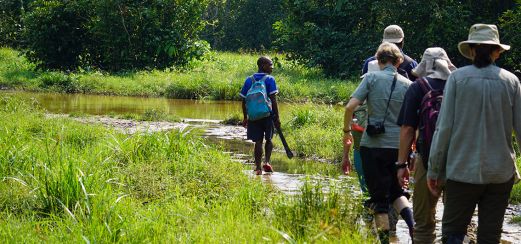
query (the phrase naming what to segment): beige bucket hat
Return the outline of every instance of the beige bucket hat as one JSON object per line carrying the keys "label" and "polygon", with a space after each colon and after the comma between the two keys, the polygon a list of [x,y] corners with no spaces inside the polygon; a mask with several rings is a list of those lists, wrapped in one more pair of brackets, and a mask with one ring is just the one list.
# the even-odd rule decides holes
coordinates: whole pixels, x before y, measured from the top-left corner
{"label": "beige bucket hat", "polygon": [[400,43],[403,39],[404,37],[404,33],[401,27],[397,25],[388,25],[384,30],[383,38],[382,42]]}
{"label": "beige bucket hat", "polygon": [[509,45],[502,44],[500,43],[498,30],[496,25],[480,24],[475,24],[469,29],[468,41],[463,41],[458,44],[458,48],[461,54],[465,57],[471,59],[473,58],[471,52],[469,44],[490,44],[499,46],[503,51],[511,49]]}
{"label": "beige bucket hat", "polygon": [[453,71],[457,68],[451,62],[446,52],[443,48],[437,47],[433,47],[431,48],[427,48],[424,52],[421,61],[416,68],[412,70],[413,74],[414,74],[418,77],[428,77],[438,79],[447,80],[452,71]]}

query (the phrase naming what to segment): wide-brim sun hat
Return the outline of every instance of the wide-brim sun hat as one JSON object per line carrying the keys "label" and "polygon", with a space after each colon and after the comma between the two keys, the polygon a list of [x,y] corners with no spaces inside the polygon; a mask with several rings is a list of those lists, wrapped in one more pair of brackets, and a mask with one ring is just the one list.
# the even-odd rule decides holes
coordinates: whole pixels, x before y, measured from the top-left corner
{"label": "wide-brim sun hat", "polygon": [[444,49],[439,47],[432,47],[426,49],[423,54],[422,59],[418,65],[412,71],[413,74],[418,77],[428,77],[438,79],[447,80],[452,71],[453,71],[457,68],[452,63]]}
{"label": "wide-brim sun hat", "polygon": [[482,24],[475,24],[469,29],[468,41],[463,41],[458,44],[458,48],[461,54],[466,58],[473,59],[473,55],[472,57],[469,43],[470,44],[485,44],[496,45],[500,47],[502,52],[510,49],[510,45],[502,44],[500,43],[498,30],[496,25]]}

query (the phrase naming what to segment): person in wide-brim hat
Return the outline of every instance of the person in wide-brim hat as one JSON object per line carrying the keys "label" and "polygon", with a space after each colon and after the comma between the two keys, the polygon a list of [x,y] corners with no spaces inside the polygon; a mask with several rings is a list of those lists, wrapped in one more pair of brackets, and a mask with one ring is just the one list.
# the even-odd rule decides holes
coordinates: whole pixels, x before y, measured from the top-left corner
{"label": "person in wide-brim hat", "polygon": [[456,68],[452,63],[444,49],[439,47],[432,47],[426,49],[423,54],[421,62],[419,64],[412,72],[414,74],[418,77],[427,77],[444,80],[447,80],[452,71],[454,71]]}
{"label": "person in wide-brim hat", "polygon": [[487,44],[496,45],[501,48],[502,52],[510,49],[510,45],[501,44],[499,38],[498,28],[494,25],[480,24],[476,24],[471,27],[469,31],[468,40],[460,42],[458,45],[458,49],[463,56],[470,59],[473,59],[472,50],[471,52],[470,44]]}
{"label": "person in wide-brim hat", "polygon": [[472,64],[459,68],[450,74],[444,89],[443,98],[430,148],[428,164],[427,185],[433,195],[439,196],[443,184],[444,188],[444,210],[442,224],[442,243],[462,243],[475,210],[478,205],[478,220],[477,243],[500,243],[504,217],[513,185],[519,178],[512,136],[515,135],[517,143],[521,142],[521,84],[514,74],[497,66],[496,62],[504,51],[509,50],[511,46],[500,43],[498,31],[496,25],[476,24],[470,28],[468,40],[459,43],[458,47],[461,54],[471,60]]}

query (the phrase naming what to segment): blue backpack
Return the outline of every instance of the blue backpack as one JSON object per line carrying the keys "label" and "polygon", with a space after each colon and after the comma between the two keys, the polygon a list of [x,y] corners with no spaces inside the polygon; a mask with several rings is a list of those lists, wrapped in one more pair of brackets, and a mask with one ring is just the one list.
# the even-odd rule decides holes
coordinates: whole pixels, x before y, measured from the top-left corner
{"label": "blue backpack", "polygon": [[268,117],[270,116],[272,108],[271,101],[268,96],[266,86],[265,81],[268,76],[269,75],[265,75],[261,80],[257,81],[255,79],[253,76],[250,77],[252,81],[252,85],[248,91],[245,99],[248,118],[251,121],[253,121]]}

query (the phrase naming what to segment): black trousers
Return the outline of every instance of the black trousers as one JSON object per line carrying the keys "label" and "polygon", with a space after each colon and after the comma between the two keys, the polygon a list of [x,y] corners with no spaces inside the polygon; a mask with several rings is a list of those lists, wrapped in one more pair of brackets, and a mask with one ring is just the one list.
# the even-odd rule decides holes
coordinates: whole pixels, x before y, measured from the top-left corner
{"label": "black trousers", "polygon": [[398,198],[402,196],[408,196],[401,187],[398,182],[397,175],[397,170],[395,166],[398,156],[398,149],[382,148],[370,148],[362,146],[360,150],[362,161],[362,166],[370,198],[367,203],[373,208],[376,213],[388,213],[389,209],[389,204],[391,204]]}

